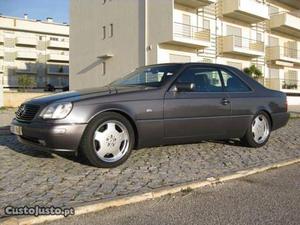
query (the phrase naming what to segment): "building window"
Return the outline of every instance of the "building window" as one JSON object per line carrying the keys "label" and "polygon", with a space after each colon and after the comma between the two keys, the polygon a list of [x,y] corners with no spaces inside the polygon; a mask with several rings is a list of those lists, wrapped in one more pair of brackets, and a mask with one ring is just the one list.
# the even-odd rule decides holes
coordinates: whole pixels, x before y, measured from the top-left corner
{"label": "building window", "polygon": [[261,41],[262,43],[263,40],[262,33],[257,33],[256,38],[257,36],[257,41]]}
{"label": "building window", "polygon": [[106,27],[104,26],[102,27],[103,35],[103,41],[106,37]]}
{"label": "building window", "polygon": [[208,29],[210,29],[210,20],[204,19],[203,22],[203,28]]}
{"label": "building window", "polygon": [[101,65],[101,75],[105,75],[106,73],[106,62],[102,62]]}
{"label": "building window", "polygon": [[50,37],[50,40],[54,41],[58,41],[60,40],[56,37]]}
{"label": "building window", "polygon": [[278,14],[279,12],[279,8],[275,7],[270,5],[268,8],[268,11],[269,15]]}
{"label": "building window", "polygon": [[43,37],[41,36],[39,36],[39,40],[43,40]]}
{"label": "building window", "polygon": [[113,37],[114,32],[113,28],[113,24],[110,24],[110,37]]}

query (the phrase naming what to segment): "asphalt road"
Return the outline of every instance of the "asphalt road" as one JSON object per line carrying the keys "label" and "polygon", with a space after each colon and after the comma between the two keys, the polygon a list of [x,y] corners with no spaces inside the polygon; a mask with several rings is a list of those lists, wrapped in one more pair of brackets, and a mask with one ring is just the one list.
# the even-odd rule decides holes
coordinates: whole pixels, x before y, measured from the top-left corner
{"label": "asphalt road", "polygon": [[84,215],[77,217],[73,217],[50,223],[46,225],[76,224],[115,225],[139,225],[190,224],[204,224],[228,224],[232,225],[239,224],[273,224],[271,225],[282,224],[287,225],[291,224],[300,225],[300,163],[292,166],[272,170],[259,174],[211,187],[207,187],[194,191],[185,191],[178,194],[127,206],[116,208],[111,208],[97,213]]}

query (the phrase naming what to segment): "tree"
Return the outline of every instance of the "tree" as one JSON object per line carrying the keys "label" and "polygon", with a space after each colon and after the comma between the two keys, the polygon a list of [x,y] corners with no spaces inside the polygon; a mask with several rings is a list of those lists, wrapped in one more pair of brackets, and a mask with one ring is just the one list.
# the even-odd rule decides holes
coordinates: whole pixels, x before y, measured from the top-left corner
{"label": "tree", "polygon": [[26,92],[28,88],[34,88],[32,87],[36,85],[36,84],[35,80],[31,77],[27,75],[20,75],[18,78],[18,84],[21,90],[22,91]]}
{"label": "tree", "polygon": [[248,75],[256,79],[258,79],[262,77],[263,77],[262,71],[255,66],[256,65],[252,65],[249,67],[244,68],[244,70],[243,71]]}

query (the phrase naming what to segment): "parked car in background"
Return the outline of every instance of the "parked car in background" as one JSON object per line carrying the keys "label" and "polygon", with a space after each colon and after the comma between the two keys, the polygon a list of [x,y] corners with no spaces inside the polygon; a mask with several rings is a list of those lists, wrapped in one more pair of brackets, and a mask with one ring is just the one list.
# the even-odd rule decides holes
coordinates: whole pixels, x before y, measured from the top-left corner
{"label": "parked car in background", "polygon": [[280,91],[269,90],[236,68],[215,64],[191,63],[176,63],[155,65],[139,68],[133,72],[105,87],[66,92],[31,100],[21,105],[16,114],[16,118],[12,121],[11,130],[22,143],[35,146],[52,151],[70,151],[83,154],[92,165],[99,167],[111,167],[118,166],[126,160],[134,148],[138,148],[174,144],[199,142],[201,140],[239,138],[246,145],[252,147],[260,147],[266,144],[272,131],[284,126],[288,120],[286,95]]}

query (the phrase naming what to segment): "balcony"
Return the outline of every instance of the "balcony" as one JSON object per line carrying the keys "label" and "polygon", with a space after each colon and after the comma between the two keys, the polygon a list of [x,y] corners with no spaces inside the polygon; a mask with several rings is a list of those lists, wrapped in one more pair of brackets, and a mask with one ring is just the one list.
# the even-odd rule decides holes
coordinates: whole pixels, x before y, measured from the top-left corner
{"label": "balcony", "polygon": [[57,49],[69,49],[69,42],[56,41],[50,40],[48,42],[48,48]]}
{"label": "balcony", "polygon": [[300,7],[299,0],[276,0],[276,1],[287,5],[297,9],[300,9]]}
{"label": "balcony", "polygon": [[292,63],[300,64],[300,51],[296,49],[283,47],[279,46],[272,46],[267,48],[267,60],[272,61],[282,61]]}
{"label": "balcony", "polygon": [[260,41],[250,39],[237,36],[225,36],[221,37],[218,37],[218,45],[219,53],[227,54],[240,55],[252,58],[264,56],[264,43]]}
{"label": "balcony", "polygon": [[47,60],[51,62],[51,61],[54,62],[68,62],[69,60],[69,55],[60,54],[50,53],[52,54],[48,54],[47,59]]}
{"label": "balcony", "polygon": [[270,23],[270,29],[273,31],[284,33],[295,36],[300,37],[300,18],[287,13],[282,13],[280,14],[276,14],[271,16]]}
{"label": "balcony", "polygon": [[180,23],[174,22],[173,25],[173,35],[172,40],[168,41],[167,42],[167,43],[186,47],[195,48],[205,48],[210,46],[210,30],[195,26]]}
{"label": "balcony", "polygon": [[32,60],[36,60],[37,58],[37,54],[36,52],[26,51],[20,51],[16,52],[16,59],[21,59]]}
{"label": "balcony", "polygon": [[31,46],[33,47],[37,45],[37,39],[33,37],[17,37],[16,40],[16,45],[25,46]]}
{"label": "balcony", "polygon": [[222,12],[223,16],[229,17],[241,21],[252,24],[252,23],[256,23],[261,21],[268,20],[269,18],[267,5],[258,2],[254,0],[222,0]]}
{"label": "balcony", "polygon": [[189,7],[196,8],[201,8],[205,6],[209,5],[213,3],[216,3],[216,0],[175,0],[175,3],[181,4]]}
{"label": "balcony", "polygon": [[274,90],[278,90],[283,91],[287,93],[300,93],[300,81],[296,79],[288,79],[270,78],[266,78],[265,81],[265,85],[266,87]]}

